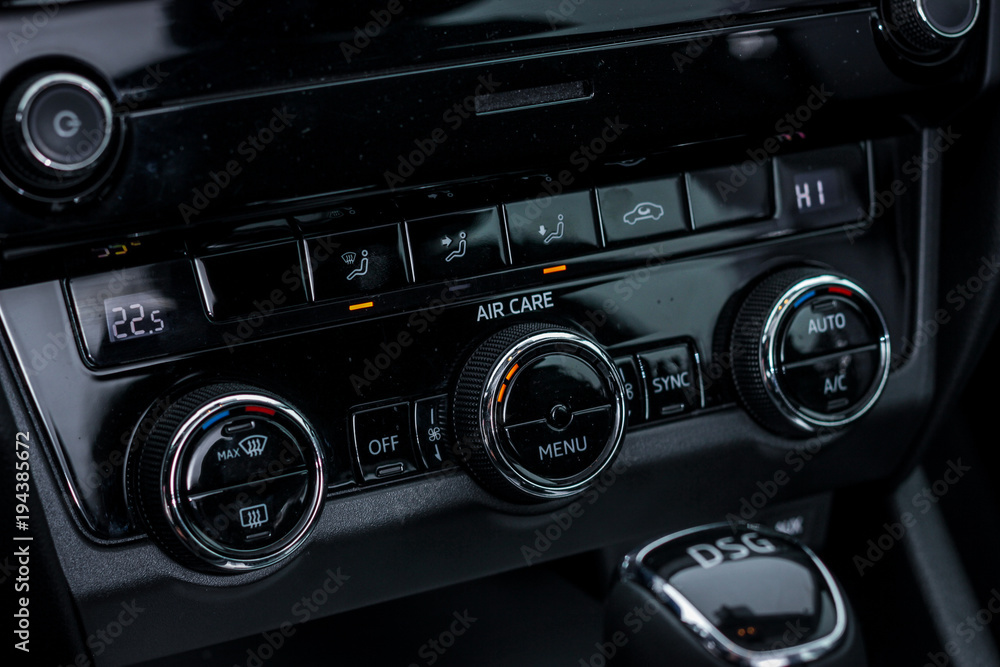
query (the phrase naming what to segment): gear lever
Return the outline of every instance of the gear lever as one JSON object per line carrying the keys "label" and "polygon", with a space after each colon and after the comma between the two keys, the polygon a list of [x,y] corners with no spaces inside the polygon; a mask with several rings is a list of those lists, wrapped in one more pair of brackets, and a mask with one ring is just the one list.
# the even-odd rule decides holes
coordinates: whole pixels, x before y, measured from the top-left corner
{"label": "gear lever", "polygon": [[626,556],[609,602],[606,620],[605,653],[614,653],[613,665],[653,665],[783,667],[802,664],[820,667],[863,667],[866,663],[860,635],[841,589],[823,563],[809,549],[785,535],[754,526],[717,524],[676,533],[652,542]]}

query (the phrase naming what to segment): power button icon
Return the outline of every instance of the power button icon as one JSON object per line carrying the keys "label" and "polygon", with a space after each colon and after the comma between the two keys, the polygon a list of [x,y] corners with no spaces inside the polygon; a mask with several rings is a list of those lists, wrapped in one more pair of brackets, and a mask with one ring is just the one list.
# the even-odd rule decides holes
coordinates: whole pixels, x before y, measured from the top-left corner
{"label": "power button icon", "polygon": [[82,123],[79,117],[74,111],[68,110],[63,110],[56,114],[53,125],[56,133],[63,138],[72,138],[78,134]]}
{"label": "power button icon", "polygon": [[75,74],[58,73],[41,77],[25,90],[19,101],[15,120],[20,126],[24,146],[31,157],[43,167],[61,172],[74,172],[84,169],[99,160],[109,146],[112,132],[112,110],[109,100],[102,90],[92,82]]}

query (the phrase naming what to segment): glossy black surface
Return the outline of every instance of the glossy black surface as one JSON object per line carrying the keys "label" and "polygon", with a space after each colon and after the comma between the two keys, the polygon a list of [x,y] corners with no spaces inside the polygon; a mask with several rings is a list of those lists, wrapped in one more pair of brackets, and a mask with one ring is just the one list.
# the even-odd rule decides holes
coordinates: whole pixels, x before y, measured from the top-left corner
{"label": "glossy black surface", "polygon": [[[691,36],[624,30],[609,49],[563,45],[548,52],[416,71],[389,68],[376,76],[339,75],[326,81],[316,71],[335,66],[329,57],[309,58],[311,44],[296,33],[293,59],[280,39],[268,50],[267,63],[251,66],[260,56],[243,53],[256,38],[246,37],[237,47],[222,34],[219,41],[175,40],[169,27],[188,13],[152,3],[131,3],[105,18],[108,29],[142,17],[153,35],[133,30],[115,55],[83,48],[77,56],[116,83],[121,99],[115,101],[127,123],[126,145],[114,178],[85,208],[86,217],[61,215],[26,205],[6,191],[0,213],[4,231],[27,243],[42,243],[45,229],[90,227],[110,234],[205,223],[223,216],[253,212],[263,215],[285,205],[307,205],[322,198],[468,180],[486,172],[474,164],[477,155],[490,155],[489,174],[546,171],[563,186],[588,179],[606,163],[648,157],[651,150],[683,144],[692,156],[698,143],[725,141],[769,156],[772,135],[860,135],[885,126],[894,109],[934,111],[971,90],[972,71],[916,84],[899,76],[880,56],[869,11],[845,8],[845,12],[770,23],[735,22],[716,33],[690,58]],[[487,88],[515,90],[568,79],[592,82],[594,95],[584,101],[499,114],[457,114],[453,109]],[[46,51],[69,33],[69,25],[79,17],[74,7],[61,14],[18,55],[17,61]],[[657,4],[648,9],[667,18],[692,18],[713,12],[709,4],[664,8]],[[377,132],[355,131],[356,111],[375,105],[380,109]],[[590,27],[620,27],[617,9],[592,9],[580,14],[600,17]],[[417,57],[402,40],[375,40],[412,64]],[[235,18],[219,24],[226,32],[254,27]],[[95,26],[101,5],[88,3],[87,26]],[[226,53],[206,69],[193,65],[217,51]],[[448,57],[459,57],[455,32],[450,29]],[[286,30],[303,29],[301,22],[287,17]],[[877,100],[883,114],[873,119],[868,111]],[[338,178],[328,178],[328,164],[337,164]],[[502,43],[501,33],[491,32],[494,49]],[[375,60],[365,60],[365,72],[375,72]],[[252,87],[245,79],[247,71],[255,71]],[[644,101],[623,109],[622,100]],[[281,72],[281,85],[267,86]],[[321,21],[312,30],[327,30]]]}
{"label": "glossy black surface", "polygon": [[[38,486],[67,483],[46,499],[64,569],[88,634],[105,626],[120,599],[150,600],[139,632],[123,633],[102,657],[111,666],[276,628],[292,606],[341,564],[353,580],[322,609],[325,615],[523,565],[522,545],[564,507],[510,508],[458,473],[426,474],[423,470],[450,463],[423,399],[448,395],[470,344],[512,322],[542,319],[590,333],[619,360],[689,343],[701,356],[706,408],[631,429],[610,484],[544,558],[553,559],[722,517],[801,452],[798,444],[764,431],[734,402],[721,338],[737,294],[763,273],[780,266],[808,264],[833,268],[870,285],[896,339],[906,340],[933,307],[936,269],[936,165],[919,184],[898,168],[916,152],[914,128],[934,126],[981,91],[987,61],[982,34],[972,35],[945,68],[905,68],[880,29],[872,3],[829,0],[583,3],[574,7],[513,0],[424,3],[387,16],[371,3],[199,6],[177,0],[65,3],[44,29],[0,58],[0,99],[29,75],[54,65],[94,77],[111,95],[122,132],[116,169],[78,204],[38,206],[0,185],[0,314],[44,456]],[[286,395],[317,428],[329,463],[330,496],[311,545],[284,568],[231,579],[186,571],[139,536],[119,481],[128,443],[144,410],[156,411],[183,387],[223,377],[248,381]],[[760,217],[759,200],[700,230],[690,191],[680,210],[695,230],[512,262],[512,247],[500,234],[501,261],[451,281],[415,269],[403,234],[403,277],[354,292],[320,289],[319,253],[346,260],[316,240],[470,210],[495,209],[514,202],[683,175],[682,193],[697,172],[769,162],[775,178],[772,206]],[[935,371],[933,342],[901,357],[880,405],[847,433],[832,433],[780,495],[792,498],[885,478],[900,470],[931,401]],[[66,280],[93,277],[107,285],[115,274],[178,260],[163,282],[193,285],[198,308],[180,310],[193,329],[110,341],[105,301],[97,303],[103,337],[91,337],[65,301]],[[277,242],[296,246],[304,304],[270,309],[256,294],[228,321],[208,319],[191,260]],[[351,414],[403,403],[414,449],[414,472],[365,482],[357,458]],[[798,214],[795,186],[824,180],[843,163],[850,166],[835,205]],[[889,212],[864,220],[869,196],[905,176],[909,192]],[[854,142],[853,154],[780,171],[790,154]],[[229,239],[230,227],[287,218],[281,237]],[[18,35],[29,7],[0,0],[3,35]],[[496,111],[556,90],[576,90],[564,104]],[[638,396],[648,393],[645,378],[634,378]],[[870,161],[866,140],[883,145]],[[87,337],[88,361],[75,336]]]}
{"label": "glossy black surface", "polygon": [[822,414],[837,414],[854,407],[865,397],[879,378],[879,353],[876,347],[870,347],[850,353],[835,353],[785,366],[780,380],[782,387],[791,399],[809,410]]}
{"label": "glossy black surface", "polygon": [[266,314],[276,309],[289,308],[308,302],[299,245],[291,240],[264,246],[213,255],[197,257],[195,263],[208,314],[213,318],[223,320],[253,312]]}
{"label": "glossy black surface", "polygon": [[[724,26],[746,21],[749,15],[787,9],[783,14],[815,14],[828,0],[690,0],[668,3],[644,0],[611,6],[604,4],[552,8],[518,0],[479,4],[461,0],[447,0],[430,5],[378,4],[349,0],[339,3],[336,10],[318,2],[263,8],[232,3],[213,7],[181,0],[149,0],[138,3],[93,2],[68,4],[34,39],[15,39],[14,57],[7,61],[10,68],[74,44],[79,58],[110,77],[131,103],[128,109],[155,107],[170,99],[235,94],[258,88],[286,87],[292,82],[313,84],[371,70],[411,69],[481,57],[508,57],[513,42],[522,52],[627,37],[644,30],[670,32],[693,27]],[[22,38],[19,8],[12,1],[0,4],[5,31]],[[228,49],[229,60],[215,57]],[[269,54],[258,48],[264,43],[270,46]]]}
{"label": "glossy black surface", "polygon": [[613,395],[605,380],[593,365],[593,361],[577,354],[550,353],[521,364],[506,376],[507,389],[503,395],[500,442],[506,444],[505,453],[524,471],[543,480],[570,479],[585,471],[602,456],[613,433]]}
{"label": "glossy black surface", "polygon": [[[260,413],[250,413],[243,410],[227,410],[225,414],[211,414],[185,445],[185,456],[179,463],[183,494],[188,496],[209,493],[225,488],[240,486],[251,486],[260,481],[305,471],[309,456],[297,441],[304,436],[300,432],[293,434],[291,424],[282,425],[289,420]],[[219,418],[208,423],[213,416]]]}
{"label": "glossy black surface", "polygon": [[280,543],[301,528],[301,521],[309,509],[312,494],[307,470],[284,476],[263,480],[245,488],[228,488],[185,498],[184,514],[192,529],[206,544],[225,553],[241,553],[257,556],[267,552],[271,546]]}
{"label": "glossy black surface", "polygon": [[44,89],[32,98],[23,101],[22,128],[26,136],[44,159],[61,166],[83,163],[96,159],[105,144],[104,135],[112,129],[107,124],[100,99],[84,88],[68,83],[58,83]]}
{"label": "glossy black surface", "polygon": [[547,355],[525,363],[507,379],[508,388],[504,395],[502,417],[504,426],[516,426],[531,422],[546,422],[555,406],[562,406],[567,409],[569,414],[596,408],[607,407],[611,399],[604,381],[588,360],[582,359],[575,355],[557,353]]}
{"label": "glossy black surface", "polygon": [[[502,220],[493,208],[421,218],[428,211],[462,208],[502,198],[502,191],[474,189],[447,193],[443,206],[435,201],[401,200],[390,215],[391,199],[368,213],[353,207],[323,210],[294,217],[298,230],[282,218],[246,224],[192,244],[199,287],[209,313],[217,319],[245,316],[227,329],[213,328],[200,316],[188,270],[180,262],[133,268],[72,280],[70,284],[88,353],[98,367],[225,344],[229,348],[275,327],[293,328],[346,319],[358,306],[385,314],[436,297],[445,304],[459,293],[486,293],[539,283],[539,271],[523,270],[489,278],[481,275],[503,270],[507,253],[522,254],[517,243],[523,224],[507,215]],[[819,217],[784,208],[768,221],[744,221],[739,227],[713,234],[711,228],[673,236],[652,251],[640,251],[650,261],[650,252],[683,253],[823,226],[850,219],[849,206],[825,210]],[[103,307],[107,317],[109,299],[123,295],[147,298],[149,306],[168,314],[173,334],[156,343],[130,344],[127,350],[103,352],[107,345],[97,332],[96,312]],[[827,171],[834,157],[849,157],[836,170],[851,182],[858,201],[868,197],[867,147],[862,143],[801,153],[788,158],[803,170]],[[545,246],[544,258],[554,263],[540,272],[571,270],[579,276],[634,263],[635,250],[588,258],[595,249],[588,244],[554,242]],[[552,308],[542,293],[527,299],[499,301],[484,306],[477,322]],[[477,281],[449,284],[444,292],[438,286],[415,293],[397,290],[406,285],[406,258],[415,265],[417,283],[455,276],[478,277]],[[338,224],[345,216],[357,225],[382,221],[393,216],[407,218],[405,238],[394,224],[330,235],[318,235],[318,231]],[[694,190],[687,193],[680,178],[645,181],[680,188],[676,209],[687,209],[704,196],[695,180]],[[633,245],[641,244],[659,220],[636,220]],[[349,298],[350,302],[311,311],[296,311],[295,305]],[[566,195],[552,196],[539,194],[528,207],[563,202]],[[586,209],[591,193],[573,193],[571,200]],[[162,302],[175,282],[177,304]],[[599,188],[603,191],[632,192],[633,186]],[[743,191],[754,191],[750,181],[736,181]],[[103,268],[108,256],[92,262],[93,268]],[[735,178],[731,169],[715,187]],[[737,200],[732,207],[739,215],[745,210]],[[147,241],[144,249],[158,242]]]}
{"label": "glossy black surface", "polygon": [[924,15],[930,25],[944,33],[949,34],[959,33],[967,28],[971,24],[979,9],[980,0],[923,0],[922,7]]}
{"label": "glossy black surface", "polygon": [[[62,446],[71,489],[95,534],[108,539],[133,534],[116,477],[100,475],[102,461],[123,456],[133,420],[180,381],[196,377],[229,377],[272,388],[302,407],[326,443],[331,484],[336,488],[362,480],[353,472],[357,453],[347,429],[347,412],[364,404],[423,398],[448,390],[467,341],[517,319],[545,319],[574,325],[592,334],[616,355],[648,352],[681,341],[692,341],[704,364],[691,372],[704,375],[705,406],[726,404],[725,360],[713,367],[715,337],[730,298],[768,267],[800,262],[824,261],[870,284],[881,284],[891,330],[904,331],[905,283],[885,280],[885,269],[899,261],[881,239],[892,231],[881,225],[855,239],[855,212],[823,213],[821,221],[840,224],[818,237],[775,239],[816,228],[816,221],[780,206],[775,218],[685,234],[662,241],[565,259],[566,270],[544,274],[541,267],[514,268],[462,282],[428,283],[369,297],[371,306],[352,311],[363,299],[336,300],[287,309],[262,293],[244,317],[216,324],[207,318],[191,265],[186,260],[77,278],[70,282],[89,363],[108,370],[92,373],[72,349],[73,333],[58,283],[46,283],[4,291],[0,305],[41,404],[61,408],[43,413],[56,434],[90,443],[92,449]],[[112,296],[152,293],[175,300],[163,333],[110,343],[104,301]],[[264,251],[291,228],[269,222],[192,245],[197,253],[235,255],[263,233],[269,240]],[[278,281],[279,297],[307,291],[299,276],[300,255],[292,267],[270,265],[244,268]],[[830,152],[853,157],[855,166],[867,164],[865,144],[786,155],[804,169],[827,165]],[[396,215],[467,207],[481,190],[456,191],[453,202],[400,200]],[[444,265],[437,218],[417,218],[412,229],[426,225],[428,260]],[[464,214],[442,218],[459,223],[477,220],[496,232],[491,243],[505,252],[495,208],[470,217]],[[110,415],[81,414],[64,392],[121,406]],[[373,218],[356,212],[307,220],[312,236],[348,217],[362,225]],[[422,442],[424,462],[408,452],[401,473],[438,467]],[[640,391],[651,398],[650,419],[665,417],[654,399],[649,370]],[[37,331],[53,331],[55,358],[38,341]],[[867,191],[868,168],[845,173]],[[421,251],[410,232],[409,249],[415,260]],[[128,365],[158,356],[167,360],[153,365]],[[491,268],[480,263],[471,268],[477,273]],[[700,409],[701,395],[687,405]]]}
{"label": "glossy black surface", "polygon": [[835,609],[835,600],[840,594],[831,588],[832,583],[818,567],[814,558],[786,536],[766,531],[720,526],[679,536],[640,553],[640,566],[656,574],[697,610],[716,629],[733,644],[752,651],[778,651],[798,647],[835,634],[840,611]]}
{"label": "glossy black surface", "polygon": [[760,164],[751,160],[738,165],[698,171],[687,174],[687,186],[691,208],[692,224],[698,230],[720,225],[770,217],[773,213],[773,170],[769,159]]}

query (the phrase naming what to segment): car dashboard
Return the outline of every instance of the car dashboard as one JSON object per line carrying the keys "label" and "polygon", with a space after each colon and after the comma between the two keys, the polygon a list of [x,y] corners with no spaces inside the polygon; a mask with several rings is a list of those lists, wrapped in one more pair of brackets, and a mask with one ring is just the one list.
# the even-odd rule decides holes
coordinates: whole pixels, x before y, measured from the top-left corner
{"label": "car dashboard", "polygon": [[[967,560],[982,543],[942,539],[934,458],[994,329],[996,122],[998,21],[995,2],[771,0],[361,3],[140,0],[39,4],[0,0],[0,28],[9,43],[0,58],[0,306],[4,435],[9,457],[15,548],[34,534],[31,591],[31,622],[15,626],[16,658],[28,664],[318,664],[332,656],[373,664],[611,664],[644,640],[625,614],[624,644],[603,629],[618,613],[609,590],[646,577],[636,546],[701,525],[752,526],[791,538],[826,560],[857,612],[843,643],[864,635],[869,665],[890,665],[943,652],[958,664],[996,664],[989,636],[961,656],[946,651],[951,606],[974,598],[993,572]],[[899,498],[930,487],[934,520],[916,520],[900,563],[879,568],[881,518],[900,522]],[[706,571],[734,552],[748,558],[760,542],[692,547]],[[878,619],[922,609],[910,627],[885,628]],[[947,455],[947,484],[957,486],[966,468]],[[951,601],[934,582],[938,571],[953,573]],[[733,648],[728,664],[800,664],[759,662]],[[662,649],[666,664],[699,664]]]}

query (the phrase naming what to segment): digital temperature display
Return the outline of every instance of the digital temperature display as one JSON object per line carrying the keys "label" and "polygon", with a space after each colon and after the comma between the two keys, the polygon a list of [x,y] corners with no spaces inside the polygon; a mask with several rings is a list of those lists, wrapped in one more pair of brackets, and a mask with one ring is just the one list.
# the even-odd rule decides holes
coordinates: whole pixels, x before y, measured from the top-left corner
{"label": "digital temperature display", "polygon": [[158,334],[166,331],[169,325],[168,311],[170,310],[170,301],[157,294],[139,293],[112,298],[105,301],[105,314],[110,341],[115,342]]}

